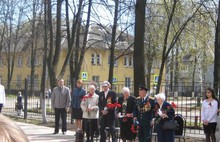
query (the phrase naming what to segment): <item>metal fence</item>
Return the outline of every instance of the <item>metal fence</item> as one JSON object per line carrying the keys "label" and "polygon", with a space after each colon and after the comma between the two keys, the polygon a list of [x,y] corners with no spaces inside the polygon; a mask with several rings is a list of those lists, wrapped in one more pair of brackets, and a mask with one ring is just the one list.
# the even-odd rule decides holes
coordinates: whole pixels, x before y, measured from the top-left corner
{"label": "metal fence", "polygon": [[[187,86],[177,86],[178,90],[176,91],[170,91],[170,87],[166,85],[162,86],[163,89],[166,93],[168,102],[173,102],[178,106],[175,109],[176,114],[182,114],[186,119],[186,123],[187,129],[186,133],[195,134],[204,134],[203,131],[202,123],[201,118],[201,106],[204,96],[204,89],[207,87],[213,85],[209,83],[205,84],[203,83],[202,88],[201,86],[197,86],[192,89],[191,85]],[[25,93],[25,92],[29,92],[24,89],[25,88],[23,84],[22,87],[16,88],[16,87],[11,88],[11,93],[7,93],[6,101],[6,105],[3,110],[3,113],[6,113],[12,115],[17,115],[15,109],[15,105],[17,98],[17,93],[18,91],[22,91],[23,96],[27,95],[27,118],[37,118],[41,119],[42,115],[41,113],[39,89],[35,89],[35,95],[26,94]],[[51,100],[49,96],[46,100],[47,113],[47,117],[49,121],[54,121],[54,116],[53,109],[51,109]],[[124,83],[120,83],[113,85],[113,90],[117,91],[118,97],[121,93],[121,88],[125,87],[124,86]],[[70,124],[71,120],[71,116],[72,115],[68,114],[68,120],[67,120]],[[88,82],[84,84],[84,88],[87,89],[89,83]],[[151,91],[151,92],[153,96],[154,91]],[[130,88],[132,88],[131,85]],[[7,88],[6,89],[8,92]]]}

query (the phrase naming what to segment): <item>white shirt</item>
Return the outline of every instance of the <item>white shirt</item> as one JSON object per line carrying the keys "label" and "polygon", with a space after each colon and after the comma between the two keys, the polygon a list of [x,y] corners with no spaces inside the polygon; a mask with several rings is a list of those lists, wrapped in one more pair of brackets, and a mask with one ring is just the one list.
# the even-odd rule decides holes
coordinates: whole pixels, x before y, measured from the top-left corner
{"label": "white shirt", "polygon": [[201,117],[202,121],[206,120],[210,123],[211,122],[217,122],[217,116],[218,106],[218,102],[216,100],[212,100],[210,103],[208,100],[204,100],[202,104],[201,113]]}
{"label": "white shirt", "polygon": [[6,105],[5,104],[5,87],[4,86],[0,84],[0,104]]}
{"label": "white shirt", "polygon": [[108,90],[104,92],[105,96],[105,98],[106,98],[109,91],[109,88]]}

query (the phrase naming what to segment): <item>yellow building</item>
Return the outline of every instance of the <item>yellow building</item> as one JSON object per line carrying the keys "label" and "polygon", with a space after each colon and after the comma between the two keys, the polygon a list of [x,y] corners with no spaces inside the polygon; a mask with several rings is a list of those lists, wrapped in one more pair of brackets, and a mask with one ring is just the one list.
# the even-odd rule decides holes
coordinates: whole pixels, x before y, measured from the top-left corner
{"label": "yellow building", "polygon": [[[94,44],[92,43],[98,39],[103,38],[103,33],[100,37],[96,37],[90,34],[88,40],[88,45],[93,44],[90,48],[85,52],[84,58],[81,69],[80,78],[84,80],[84,82],[96,81],[96,82],[100,83],[105,80],[108,80],[109,70],[109,61],[110,51],[106,44]],[[132,37],[124,34],[123,33],[116,44],[115,57],[118,60],[115,60],[114,73],[114,77],[113,82],[115,85],[114,91],[120,92],[122,87],[126,86],[133,90],[133,56],[132,52],[133,48],[126,50],[133,41]],[[31,53],[30,49],[23,50],[15,52],[15,60],[14,69],[11,86],[17,88],[22,88],[24,79],[27,78],[29,82],[30,80],[31,66],[30,62],[31,58]],[[36,90],[40,88],[40,82],[42,74],[43,62],[43,58],[42,51],[39,50],[35,59],[35,88]],[[0,77],[4,83],[7,79],[8,68],[7,61],[7,56],[2,52],[0,59]],[[65,42],[62,44],[62,48],[60,56],[58,68],[57,72],[59,73],[60,71],[67,53],[67,48]],[[69,71],[69,67],[68,65],[66,71],[63,77],[67,85],[69,84],[69,80],[70,75]],[[91,27],[90,30],[102,33],[98,28],[99,27]],[[152,80],[154,80],[154,73],[152,73]],[[158,68],[154,71],[158,72]],[[47,79],[49,80],[48,76],[47,72]],[[153,81],[151,85],[153,87]]]}

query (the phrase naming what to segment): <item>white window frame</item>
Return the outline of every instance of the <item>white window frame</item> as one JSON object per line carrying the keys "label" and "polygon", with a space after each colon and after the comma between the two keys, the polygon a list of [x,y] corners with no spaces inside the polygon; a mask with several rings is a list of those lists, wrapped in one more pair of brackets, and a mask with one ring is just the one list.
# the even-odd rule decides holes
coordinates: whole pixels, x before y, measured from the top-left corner
{"label": "white window frame", "polygon": [[93,75],[92,78],[92,80],[98,83],[100,80],[100,76],[96,75]]}
{"label": "white window frame", "polygon": [[124,56],[124,66],[127,67],[133,67],[133,57],[131,56]]}
{"label": "white window frame", "polygon": [[125,87],[131,88],[131,77],[125,77]]}
{"label": "white window frame", "polygon": [[39,65],[39,56],[36,55],[34,59],[34,65]]}
{"label": "white window frame", "polygon": [[3,59],[4,58],[0,57],[0,66],[4,66]]}
{"label": "white window frame", "polygon": [[91,55],[91,64],[94,65],[101,65],[101,54],[97,54],[93,53]]}
{"label": "white window frame", "polygon": [[96,61],[95,54],[91,54],[91,63],[92,65],[96,65]]}
{"label": "white window frame", "polygon": [[17,75],[17,87],[20,87],[22,83],[22,75]]}
{"label": "white window frame", "polygon": [[96,57],[97,65],[101,65],[101,54],[96,54]]}
{"label": "white window frame", "polygon": [[18,67],[22,67],[22,62],[23,64],[22,60],[23,62],[23,57],[22,56],[18,56],[18,63],[17,61]]}

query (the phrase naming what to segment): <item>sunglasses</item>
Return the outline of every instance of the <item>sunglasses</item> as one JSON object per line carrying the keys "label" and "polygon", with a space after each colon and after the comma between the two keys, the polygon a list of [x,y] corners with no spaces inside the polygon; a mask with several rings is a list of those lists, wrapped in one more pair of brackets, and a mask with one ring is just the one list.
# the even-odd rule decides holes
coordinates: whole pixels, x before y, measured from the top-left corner
{"label": "sunglasses", "polygon": [[211,101],[208,105],[211,107],[212,107]]}

